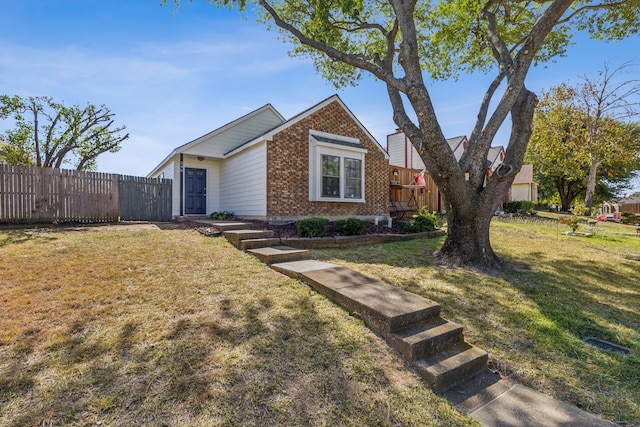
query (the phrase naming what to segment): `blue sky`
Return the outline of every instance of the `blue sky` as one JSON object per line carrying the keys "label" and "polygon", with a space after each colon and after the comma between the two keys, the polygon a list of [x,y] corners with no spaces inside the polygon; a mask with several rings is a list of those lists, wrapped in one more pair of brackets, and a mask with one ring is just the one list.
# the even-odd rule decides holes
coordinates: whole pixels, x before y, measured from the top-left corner
{"label": "blue sky", "polygon": [[[4,0],[2,5],[3,23],[0,27],[0,93],[24,96],[50,96],[69,105],[105,104],[115,113],[116,124],[127,126],[130,138],[118,153],[98,157],[98,171],[144,176],[177,146],[196,138],[270,102],[287,119],[336,92],[382,145],[386,145],[386,136],[395,130],[384,85],[369,78],[358,86],[338,91],[317,75],[310,61],[288,57],[288,45],[277,39],[276,31],[269,31],[250,19],[242,19],[237,11],[220,10],[202,0],[186,1],[176,13],[172,5],[160,7],[159,0],[24,0],[16,1]],[[577,81],[581,75],[593,75],[608,61],[613,67],[627,61],[640,61],[640,38],[636,37],[612,44],[581,38],[578,44],[570,49],[567,56],[530,72],[527,86],[536,92],[564,81]],[[470,133],[478,104],[486,87],[488,76],[471,74],[456,81],[434,83],[430,89],[445,135],[451,137]],[[506,145],[507,133],[503,131],[493,145]],[[0,122],[0,132],[8,125]]]}

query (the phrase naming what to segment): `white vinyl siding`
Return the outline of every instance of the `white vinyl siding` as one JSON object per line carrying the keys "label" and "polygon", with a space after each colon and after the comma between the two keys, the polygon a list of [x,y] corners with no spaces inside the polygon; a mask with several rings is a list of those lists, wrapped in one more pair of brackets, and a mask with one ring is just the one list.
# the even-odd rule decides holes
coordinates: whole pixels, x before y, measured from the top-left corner
{"label": "white vinyl siding", "polygon": [[387,140],[387,150],[389,154],[389,164],[393,166],[403,167],[404,168],[408,167],[405,150],[406,148],[405,137],[403,133],[395,133],[397,134],[388,135]]}
{"label": "white vinyl siding", "polygon": [[401,132],[387,136],[387,148],[389,155],[389,164],[392,166],[396,166],[404,168],[417,169],[425,169],[425,166],[418,153],[404,133]]}
{"label": "white vinyl siding", "polygon": [[261,217],[266,216],[266,142],[262,142],[224,161],[220,170],[220,211],[229,211],[241,216],[254,216]]}

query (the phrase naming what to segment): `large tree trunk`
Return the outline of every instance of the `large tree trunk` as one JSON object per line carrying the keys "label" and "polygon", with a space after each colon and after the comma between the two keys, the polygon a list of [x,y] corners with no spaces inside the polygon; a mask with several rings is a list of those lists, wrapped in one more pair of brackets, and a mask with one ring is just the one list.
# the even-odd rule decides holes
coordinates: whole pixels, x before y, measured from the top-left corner
{"label": "large tree trunk", "polygon": [[502,264],[490,245],[489,229],[492,216],[478,208],[458,209],[447,210],[447,236],[443,245],[437,254],[438,259],[445,264],[453,266],[473,266],[492,269],[498,267]]}
{"label": "large tree trunk", "polygon": [[586,209],[585,215],[589,216],[591,213],[595,191],[596,183],[597,171],[599,164],[592,158],[591,160],[589,173],[587,183],[584,206]]}
{"label": "large tree trunk", "polygon": [[[560,211],[565,212],[569,211],[573,198],[570,188],[565,188],[566,179],[563,177],[556,180],[555,184],[559,195],[561,204]],[[567,187],[571,186],[567,183]]]}

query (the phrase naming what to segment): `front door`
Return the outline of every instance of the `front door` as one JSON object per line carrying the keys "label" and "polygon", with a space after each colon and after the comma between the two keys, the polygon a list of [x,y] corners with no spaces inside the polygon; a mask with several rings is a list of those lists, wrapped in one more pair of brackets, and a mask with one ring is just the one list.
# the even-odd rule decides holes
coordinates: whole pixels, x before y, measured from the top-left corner
{"label": "front door", "polygon": [[185,168],[185,214],[202,214],[202,215],[206,214],[206,169]]}

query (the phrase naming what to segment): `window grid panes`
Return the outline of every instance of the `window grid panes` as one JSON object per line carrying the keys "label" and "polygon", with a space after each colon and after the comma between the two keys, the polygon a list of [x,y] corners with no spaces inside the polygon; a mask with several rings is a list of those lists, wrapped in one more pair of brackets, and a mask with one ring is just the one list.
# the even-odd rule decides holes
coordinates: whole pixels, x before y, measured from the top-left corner
{"label": "window grid panes", "polygon": [[345,182],[345,198],[358,199],[362,199],[362,175],[361,160],[345,158],[344,160]]}
{"label": "window grid panes", "polygon": [[322,197],[340,198],[340,157],[338,156],[322,155]]}

